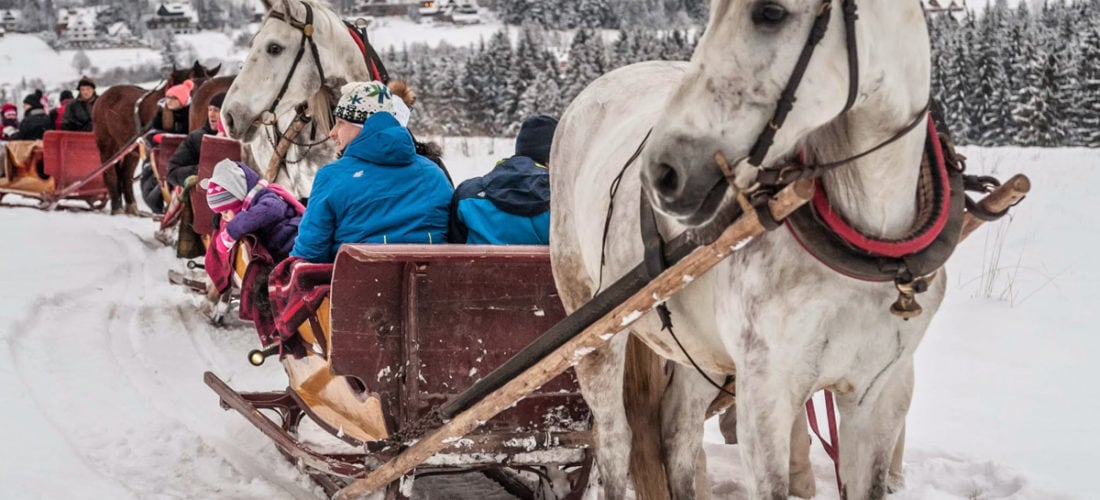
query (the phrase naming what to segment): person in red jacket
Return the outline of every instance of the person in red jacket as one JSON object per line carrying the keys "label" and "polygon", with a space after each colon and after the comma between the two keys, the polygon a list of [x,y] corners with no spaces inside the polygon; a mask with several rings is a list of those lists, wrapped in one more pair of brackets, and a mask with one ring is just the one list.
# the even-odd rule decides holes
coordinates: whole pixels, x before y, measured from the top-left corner
{"label": "person in red jacket", "polygon": [[0,129],[2,129],[2,138],[5,140],[9,140],[19,129],[18,109],[15,104],[9,103],[4,103],[0,109],[2,113],[2,123],[0,123]]}
{"label": "person in red jacket", "polygon": [[58,107],[50,111],[49,114],[50,118],[54,125],[54,130],[61,130],[61,124],[67,104],[74,99],[73,93],[69,90],[62,90],[59,96],[59,103]]}

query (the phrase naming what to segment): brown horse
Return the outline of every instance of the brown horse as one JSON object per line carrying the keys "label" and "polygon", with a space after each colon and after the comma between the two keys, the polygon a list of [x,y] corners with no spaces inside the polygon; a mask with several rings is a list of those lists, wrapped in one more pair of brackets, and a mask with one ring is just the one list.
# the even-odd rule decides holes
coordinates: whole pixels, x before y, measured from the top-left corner
{"label": "brown horse", "polygon": [[217,94],[228,90],[235,78],[235,76],[223,76],[212,78],[197,86],[192,94],[192,104],[190,110],[189,127],[191,131],[201,128],[206,122],[206,115],[210,100]]}
{"label": "brown horse", "polygon": [[[98,98],[92,111],[93,129],[102,162],[106,161],[131,143],[152,120],[158,108],[157,104],[164,96],[165,89],[189,79],[196,80],[214,77],[222,67],[207,68],[196,62],[192,67],[178,70],[173,69],[163,85],[151,91],[132,85],[120,85],[111,87]],[[125,201],[125,211],[132,214],[137,212],[131,181],[139,159],[135,151],[104,172],[104,179],[110,194],[112,215],[123,213]]]}

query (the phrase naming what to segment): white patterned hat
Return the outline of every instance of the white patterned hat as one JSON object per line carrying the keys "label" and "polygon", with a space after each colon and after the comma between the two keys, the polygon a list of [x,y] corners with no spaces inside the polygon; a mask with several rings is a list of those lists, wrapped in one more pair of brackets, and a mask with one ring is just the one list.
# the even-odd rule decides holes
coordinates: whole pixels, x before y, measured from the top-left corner
{"label": "white patterned hat", "polygon": [[369,82],[353,82],[342,87],[342,96],[339,101],[334,112],[335,116],[350,122],[361,125],[372,115],[379,112],[394,114],[394,97],[386,85],[377,81]]}

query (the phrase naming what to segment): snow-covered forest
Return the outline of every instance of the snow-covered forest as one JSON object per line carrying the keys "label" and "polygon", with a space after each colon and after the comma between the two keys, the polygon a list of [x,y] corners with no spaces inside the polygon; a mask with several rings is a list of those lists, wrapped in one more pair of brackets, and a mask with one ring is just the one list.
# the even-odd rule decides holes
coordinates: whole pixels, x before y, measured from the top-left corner
{"label": "snow-covered forest", "polygon": [[945,108],[947,120],[959,142],[985,146],[1013,145],[1050,147],[1065,146],[1100,147],[1100,0],[1082,0],[1070,4],[1063,0],[1051,0],[1038,10],[1029,9],[1027,1],[1011,8],[1004,0],[997,0],[979,16],[970,14],[960,18],[940,16],[930,21],[933,44],[933,95]]}
{"label": "snow-covered forest", "polygon": [[[1006,0],[998,0],[979,13],[933,15],[929,21],[933,44],[933,96],[943,107],[958,143],[988,146],[1075,146],[1100,147],[1100,0],[1067,1],[1052,0],[1039,10],[1029,9],[1027,1],[1011,7]],[[566,50],[555,50],[556,33],[528,25],[497,34],[473,49],[449,47],[430,48],[417,46],[385,54],[392,73],[413,83],[421,96],[415,128],[431,134],[500,136],[510,134],[523,117],[536,112],[557,115],[595,77],[619,66],[650,59],[688,60],[698,37],[698,29],[661,30],[626,28],[615,31],[580,28]],[[542,12],[544,0],[523,0],[501,7],[502,18],[509,19],[514,9],[525,9],[525,15]],[[610,19],[593,25],[612,26],[629,18],[630,10],[621,5]],[[566,19],[578,10],[562,8],[550,25],[569,26],[577,22]],[[608,2],[581,0],[576,5],[615,5]],[[652,2],[656,4],[685,4],[691,2]]]}
{"label": "snow-covered forest", "polygon": [[392,76],[408,80],[419,93],[414,129],[432,134],[502,136],[513,135],[524,117],[537,113],[559,115],[573,98],[598,76],[620,66],[651,59],[687,60],[694,49],[696,37],[686,30],[655,31],[636,29],[621,30],[609,43],[605,37],[606,31],[585,28],[577,30],[566,50],[555,50],[550,41],[555,33],[531,26],[519,29],[515,44],[506,28],[472,49],[463,49],[447,46],[432,48],[417,46],[382,54]]}

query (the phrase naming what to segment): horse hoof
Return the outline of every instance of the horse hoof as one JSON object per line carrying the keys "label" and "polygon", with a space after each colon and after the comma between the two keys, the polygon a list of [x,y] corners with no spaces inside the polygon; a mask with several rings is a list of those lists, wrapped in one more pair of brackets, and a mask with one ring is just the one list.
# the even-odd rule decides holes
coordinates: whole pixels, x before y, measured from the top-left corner
{"label": "horse hoof", "polygon": [[125,213],[123,209],[121,208],[113,208],[111,211],[111,215],[121,215]]}
{"label": "horse hoof", "polygon": [[137,206],[135,205],[137,204],[131,204],[126,207],[125,212],[126,214],[130,215],[135,216],[139,215],[139,211]]}

